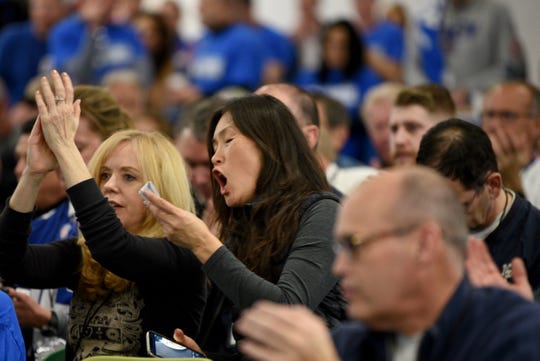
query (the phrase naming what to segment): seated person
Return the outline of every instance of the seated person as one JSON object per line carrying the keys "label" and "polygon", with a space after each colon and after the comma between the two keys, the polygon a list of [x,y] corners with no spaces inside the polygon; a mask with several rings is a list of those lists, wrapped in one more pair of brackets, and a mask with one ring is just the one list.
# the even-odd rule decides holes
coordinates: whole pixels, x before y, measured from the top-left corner
{"label": "seated person", "polygon": [[354,321],[341,324],[334,329],[331,337],[324,324],[310,312],[298,306],[290,307],[261,302],[244,314],[235,327],[244,337],[239,349],[252,360],[345,360],[430,360],[477,361],[536,360],[540,358],[540,345],[537,334],[540,323],[540,306],[524,299],[512,292],[496,288],[477,288],[472,286],[465,275],[465,253],[468,231],[461,204],[447,180],[432,170],[413,166],[390,170],[363,184],[345,200],[336,224],[339,251],[333,268],[336,275],[340,276],[345,296],[349,299],[348,314]]}
{"label": "seated person", "polygon": [[[41,89],[36,98],[40,114],[28,141],[28,161],[17,187],[0,217],[0,274],[7,280],[32,288],[69,287],[74,291],[68,324],[66,359],[80,360],[93,355],[145,355],[144,338],[146,331],[151,329],[167,334],[180,325],[197,335],[205,300],[205,284],[199,261],[188,250],[176,246],[167,240],[159,224],[145,208],[137,192],[146,181],[152,180],[160,194],[177,207],[192,213],[193,205],[184,164],[171,142],[159,133],[146,133],[133,130],[119,131],[103,142],[87,167],[74,141],[80,113],[80,100],[74,101],[73,88],[69,76],[52,71],[55,94],[45,77],[41,81]],[[80,226],[81,237],[41,245],[27,245],[27,236],[36,197],[42,178],[58,166],[61,171]]]}
{"label": "seated person", "polygon": [[511,190],[505,187],[491,142],[488,136],[480,127],[460,119],[450,119],[436,125],[427,132],[422,139],[417,158],[417,162],[435,169],[449,180],[463,205],[467,222],[471,235],[478,239],[485,240],[493,258],[503,276],[508,280],[512,278],[512,258],[519,257],[524,260],[527,270],[529,281],[534,290],[540,288],[540,247],[537,240],[540,229],[540,210]]}
{"label": "seated person", "polygon": [[203,322],[202,329],[207,332],[197,339],[204,350],[235,353],[235,347],[228,348],[231,328],[239,313],[262,299],[289,304],[303,304],[323,317],[329,326],[334,326],[345,318],[344,311],[345,304],[342,298],[338,280],[329,271],[334,258],[332,230],[339,204],[335,195],[331,193],[325,176],[295,119],[283,103],[267,95],[234,99],[215,112],[212,117],[207,138],[207,145],[212,165],[212,198],[220,228],[219,237],[215,236],[202,220],[154,195],[148,194],[150,210],[163,226],[168,238],[175,243],[191,250],[203,265],[203,270],[212,282],[213,292],[219,294],[215,307],[208,307],[209,322]]}

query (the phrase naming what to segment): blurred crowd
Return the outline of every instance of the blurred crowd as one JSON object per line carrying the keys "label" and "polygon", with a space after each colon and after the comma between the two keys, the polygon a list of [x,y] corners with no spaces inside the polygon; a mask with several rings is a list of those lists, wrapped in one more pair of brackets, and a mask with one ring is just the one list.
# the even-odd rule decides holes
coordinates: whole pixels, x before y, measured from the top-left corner
{"label": "blurred crowd", "polygon": [[[200,0],[197,7],[204,30],[199,39],[187,40],[180,31],[183,13],[180,1],[164,0],[150,12],[140,0],[0,0],[0,202],[0,280],[10,299],[0,298],[7,332],[0,334],[0,360],[40,360],[60,349],[68,360],[81,360],[94,355],[146,355],[145,331],[156,330],[215,359],[295,360],[382,359],[472,360],[481,348],[486,360],[536,359],[540,351],[531,332],[540,325],[540,310],[534,302],[540,287],[540,90],[528,81],[525,54],[508,6],[498,0],[422,0],[411,9],[400,3],[354,0],[352,16],[324,22],[319,18],[319,0],[298,0],[298,26],[289,34],[259,22],[251,0]],[[153,181],[156,194],[138,192],[146,181]],[[285,308],[275,303],[305,305]],[[390,244],[381,240],[411,239]],[[490,328],[493,338],[480,333]]]}

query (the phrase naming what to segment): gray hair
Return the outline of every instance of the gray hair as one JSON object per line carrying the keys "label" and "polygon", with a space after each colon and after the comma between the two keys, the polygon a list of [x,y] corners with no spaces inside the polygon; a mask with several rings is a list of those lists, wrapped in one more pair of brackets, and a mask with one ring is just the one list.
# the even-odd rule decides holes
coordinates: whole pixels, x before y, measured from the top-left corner
{"label": "gray hair", "polygon": [[432,220],[440,226],[446,243],[465,257],[467,239],[469,234],[465,217],[465,211],[455,192],[447,180],[435,171],[426,167],[415,166],[403,171],[400,193],[396,201],[393,215],[396,222],[407,224]]}

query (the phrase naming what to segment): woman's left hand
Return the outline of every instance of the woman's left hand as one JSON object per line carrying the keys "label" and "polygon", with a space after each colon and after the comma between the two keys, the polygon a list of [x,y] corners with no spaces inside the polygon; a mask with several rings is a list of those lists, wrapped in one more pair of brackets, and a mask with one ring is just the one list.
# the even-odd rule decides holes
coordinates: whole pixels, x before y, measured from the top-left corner
{"label": "woman's left hand", "polygon": [[204,222],[191,212],[184,210],[173,205],[164,199],[148,191],[145,192],[148,199],[146,205],[149,210],[161,225],[168,239],[177,245],[191,250],[203,264],[222,244],[212,233]]}

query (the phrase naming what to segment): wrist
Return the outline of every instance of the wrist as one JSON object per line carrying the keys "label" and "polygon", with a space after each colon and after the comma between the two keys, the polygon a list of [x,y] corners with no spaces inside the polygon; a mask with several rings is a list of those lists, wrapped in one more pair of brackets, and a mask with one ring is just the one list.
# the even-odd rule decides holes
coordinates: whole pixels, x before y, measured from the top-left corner
{"label": "wrist", "polygon": [[200,243],[192,248],[191,250],[198,259],[203,264],[223,245],[214,235],[209,232],[209,233],[205,241]]}
{"label": "wrist", "polygon": [[40,171],[33,171],[26,167],[21,176],[21,180],[24,176],[29,182],[36,184],[40,184],[41,182],[49,172],[49,171],[42,172]]}
{"label": "wrist", "polygon": [[58,326],[58,317],[56,313],[57,312],[50,310],[52,311],[48,311],[48,318],[44,325],[41,326],[41,333],[44,335],[52,336],[57,334]]}

